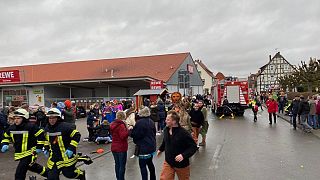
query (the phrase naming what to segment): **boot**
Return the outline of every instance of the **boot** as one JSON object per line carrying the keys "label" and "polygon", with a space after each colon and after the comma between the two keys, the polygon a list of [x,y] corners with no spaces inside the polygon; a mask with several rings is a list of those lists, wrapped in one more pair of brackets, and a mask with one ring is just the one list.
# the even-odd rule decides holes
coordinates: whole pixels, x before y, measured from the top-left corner
{"label": "boot", "polygon": [[220,116],[219,119],[222,119],[224,116],[224,114]]}
{"label": "boot", "polygon": [[206,144],[206,135],[203,135],[202,138],[202,142],[198,144],[200,145],[198,146],[205,146]]}
{"label": "boot", "polygon": [[234,119],[235,117],[233,113],[231,113],[231,118]]}
{"label": "boot", "polygon": [[83,174],[83,176],[82,174],[79,178],[79,180],[86,180],[85,171],[86,170],[82,170]]}

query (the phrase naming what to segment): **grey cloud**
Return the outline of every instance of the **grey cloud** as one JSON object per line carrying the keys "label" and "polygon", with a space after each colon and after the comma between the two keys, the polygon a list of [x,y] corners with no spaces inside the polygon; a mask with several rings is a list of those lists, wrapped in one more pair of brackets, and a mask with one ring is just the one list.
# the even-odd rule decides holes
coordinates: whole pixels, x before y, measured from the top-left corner
{"label": "grey cloud", "polygon": [[220,71],[226,74],[244,76],[257,72],[258,68],[267,63],[269,54],[273,55],[277,52],[276,47],[292,64],[296,64],[302,60],[308,60],[310,56],[319,57],[320,41],[318,37],[320,33],[320,1],[315,0],[301,1],[284,0],[280,1],[270,0],[230,0],[226,1],[212,0],[177,0],[173,1],[169,0],[156,1],[144,0],[135,1],[125,0],[110,1],[100,0],[70,0],[20,1],[12,0],[0,2],[0,58],[3,66],[26,64],[58,62],[76,60],[121,57],[182,52],[190,51],[194,59],[202,59],[215,73]]}

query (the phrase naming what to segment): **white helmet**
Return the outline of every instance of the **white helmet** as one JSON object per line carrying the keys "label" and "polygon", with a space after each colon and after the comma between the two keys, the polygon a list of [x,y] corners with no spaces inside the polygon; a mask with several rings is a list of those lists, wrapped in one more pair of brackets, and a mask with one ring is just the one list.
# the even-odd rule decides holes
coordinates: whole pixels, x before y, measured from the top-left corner
{"label": "white helmet", "polygon": [[24,117],[25,119],[29,119],[29,111],[28,113],[25,109],[19,108],[21,109],[16,109],[18,110],[14,111],[14,114],[13,112],[14,116]]}
{"label": "white helmet", "polygon": [[61,111],[59,109],[55,108],[51,108],[47,113],[46,117],[47,116],[50,117],[51,116],[60,117],[61,119]]}

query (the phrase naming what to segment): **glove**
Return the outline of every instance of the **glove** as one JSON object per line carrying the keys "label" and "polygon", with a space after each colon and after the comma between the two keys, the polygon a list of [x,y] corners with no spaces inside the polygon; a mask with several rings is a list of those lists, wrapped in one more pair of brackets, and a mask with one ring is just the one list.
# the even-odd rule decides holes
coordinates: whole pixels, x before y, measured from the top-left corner
{"label": "glove", "polygon": [[46,150],[44,152],[45,157],[48,158],[49,156],[49,152],[50,151]]}
{"label": "glove", "polygon": [[1,149],[1,152],[4,153],[8,151],[9,150],[9,146],[7,145],[3,145]]}
{"label": "glove", "polygon": [[66,150],[65,154],[69,157],[67,158],[71,158],[73,154],[73,151],[69,150]]}
{"label": "glove", "polygon": [[36,153],[39,154],[42,152],[42,149],[36,149]]}

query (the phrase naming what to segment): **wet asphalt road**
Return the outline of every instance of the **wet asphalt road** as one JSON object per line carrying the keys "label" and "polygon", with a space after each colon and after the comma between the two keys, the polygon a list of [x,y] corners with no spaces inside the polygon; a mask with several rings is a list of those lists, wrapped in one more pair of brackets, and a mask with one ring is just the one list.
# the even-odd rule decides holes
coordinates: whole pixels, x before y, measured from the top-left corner
{"label": "wet asphalt road", "polygon": [[[248,109],[243,117],[236,117],[235,119],[225,118],[221,120],[210,114],[209,119],[210,126],[207,137],[207,146],[202,148],[192,157],[191,174],[191,179],[201,180],[199,179],[208,180],[214,179],[221,180],[232,180],[271,179],[282,180],[284,179],[311,180],[320,178],[320,152],[320,139],[312,134],[307,134],[299,130],[295,131],[288,123],[278,118],[277,124],[271,126],[268,124],[267,113],[263,111],[258,112],[258,122],[253,123],[253,113]],[[79,168],[86,169],[87,179],[101,179],[110,180],[115,179],[113,158],[110,152],[110,145],[102,145],[90,144],[82,141],[79,145],[79,150],[87,154],[99,147],[105,148],[105,153],[99,156],[96,154],[91,155],[95,159],[93,164],[89,166],[84,165]],[[0,175],[5,179],[13,179],[16,162],[13,162],[12,147],[10,153],[4,154],[0,154]],[[129,146],[126,175],[126,179],[132,180],[141,179],[138,162],[136,158],[132,159],[128,158],[133,154],[134,144],[131,142]],[[154,158],[156,169],[157,177],[159,177],[164,157]],[[85,120],[78,120],[77,125],[83,137],[87,136],[85,125]],[[40,155],[39,162],[44,163],[44,157]],[[158,137],[158,145],[161,141],[161,136]]]}

